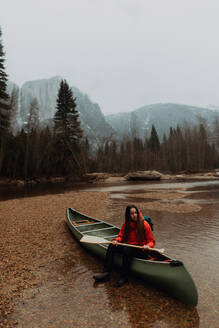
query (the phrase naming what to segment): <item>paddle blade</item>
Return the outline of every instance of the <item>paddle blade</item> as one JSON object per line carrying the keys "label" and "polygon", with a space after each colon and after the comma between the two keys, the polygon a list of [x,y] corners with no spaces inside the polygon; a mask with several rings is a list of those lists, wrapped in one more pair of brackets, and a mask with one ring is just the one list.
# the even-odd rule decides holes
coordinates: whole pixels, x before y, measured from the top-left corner
{"label": "paddle blade", "polygon": [[109,241],[103,238],[95,236],[85,235],[80,239],[80,242],[91,243],[96,244],[107,243],[111,243],[111,241]]}
{"label": "paddle blade", "polygon": [[159,253],[163,254],[165,250],[164,248],[158,248],[160,249],[156,248],[152,248],[152,250],[157,251]]}

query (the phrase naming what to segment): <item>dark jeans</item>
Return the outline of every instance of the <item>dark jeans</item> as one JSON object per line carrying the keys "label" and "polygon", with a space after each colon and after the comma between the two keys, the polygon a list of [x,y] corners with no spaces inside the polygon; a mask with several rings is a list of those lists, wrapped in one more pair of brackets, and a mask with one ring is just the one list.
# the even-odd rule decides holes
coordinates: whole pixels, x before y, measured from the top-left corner
{"label": "dark jeans", "polygon": [[122,267],[121,272],[122,276],[127,276],[129,272],[130,264],[133,257],[136,257],[146,259],[149,257],[147,255],[142,249],[138,248],[130,247],[110,244],[107,250],[107,251],[104,264],[104,272],[108,272],[112,271],[114,254],[117,253],[121,253],[122,255]]}

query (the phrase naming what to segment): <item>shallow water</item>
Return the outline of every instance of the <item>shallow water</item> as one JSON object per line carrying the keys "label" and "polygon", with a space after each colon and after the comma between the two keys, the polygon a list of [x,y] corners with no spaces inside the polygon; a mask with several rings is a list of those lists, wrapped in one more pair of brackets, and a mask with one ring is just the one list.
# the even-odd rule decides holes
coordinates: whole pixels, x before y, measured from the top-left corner
{"label": "shallow water", "polygon": [[171,192],[174,190],[185,193],[187,197],[171,200],[162,200],[159,202],[172,203],[199,204],[201,208],[199,212],[181,213],[174,213],[166,211],[152,210],[148,210],[145,214],[153,219],[155,229],[154,233],[157,243],[157,247],[165,247],[166,253],[177,259],[182,260],[192,276],[198,289],[199,301],[197,308],[197,314],[200,318],[199,327],[219,327],[219,267],[218,263],[219,253],[219,181],[200,181],[196,182],[164,183],[140,183],[127,186],[104,186],[97,190],[110,191],[114,202],[115,209],[114,214],[116,216],[116,212],[122,212],[128,203],[142,204],[151,201],[151,199],[131,198],[130,195],[135,193],[139,194],[155,190]]}
{"label": "shallow water", "polygon": [[[143,209],[146,203],[154,200],[139,197],[148,191],[159,190],[174,191],[186,193],[186,197],[172,200],[164,200],[159,202],[179,204],[197,204],[201,207],[199,212],[177,213],[157,210],[148,210],[145,214],[153,218],[155,236],[158,248],[165,247],[166,253],[172,257],[183,261],[194,280],[198,290],[199,300],[197,308],[191,308],[146,284],[131,277],[129,283],[120,289],[115,289],[113,285],[118,276],[118,272],[113,272],[111,281],[104,284],[95,285],[92,278],[93,274],[102,270],[102,265],[100,261],[90,255],[77,243],[69,233],[66,237],[72,239],[72,257],[67,256],[55,263],[51,262],[45,266],[51,277],[40,287],[26,292],[23,301],[16,306],[15,316],[18,321],[17,327],[76,327],[136,328],[181,328],[186,327],[215,328],[219,327],[219,302],[218,298],[219,292],[218,258],[219,252],[219,181],[202,181],[204,182],[168,183],[126,183],[122,185],[104,185],[84,189],[94,191],[110,191],[113,205],[110,211],[110,222],[119,226],[121,225],[127,203],[142,204]],[[139,194],[137,198],[132,198],[133,194]]]}

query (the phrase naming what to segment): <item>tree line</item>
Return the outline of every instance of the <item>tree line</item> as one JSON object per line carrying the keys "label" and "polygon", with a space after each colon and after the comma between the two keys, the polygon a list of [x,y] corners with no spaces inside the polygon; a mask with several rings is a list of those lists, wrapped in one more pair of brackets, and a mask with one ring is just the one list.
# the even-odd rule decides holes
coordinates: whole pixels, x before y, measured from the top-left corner
{"label": "tree line", "polygon": [[142,139],[137,136],[137,128],[133,121],[132,132],[121,140],[110,138],[102,140],[97,146],[95,151],[91,147],[81,128],[79,115],[75,98],[66,80],[61,80],[56,101],[56,110],[53,120],[53,126],[41,126],[39,116],[39,106],[36,98],[32,99],[26,121],[21,128],[17,126],[18,102],[18,89],[14,88],[9,96],[7,92],[7,76],[4,65],[5,56],[1,39],[1,28],[0,31],[0,176],[12,179],[22,179],[29,180],[44,177],[48,178],[60,176],[67,178],[72,176],[81,178],[85,173],[92,172],[126,173],[130,171],[155,169],[165,172],[180,172],[185,171],[193,172],[212,169],[219,167],[219,123],[216,119],[213,131],[209,131],[204,121],[200,121],[200,125],[193,127],[186,125],[182,127],[170,128],[169,134],[163,136],[162,140],[159,139],[155,126],[152,126],[150,135]]}
{"label": "tree line", "polygon": [[161,142],[159,139],[155,126],[152,125],[150,137],[146,136],[144,140],[135,136],[131,135],[119,143],[115,141],[106,141],[98,150],[95,159],[96,170],[100,172],[123,173],[140,170],[157,170],[163,172],[175,173],[184,172],[197,172],[215,169],[219,167],[219,134],[218,123],[216,119],[215,126],[215,131],[210,133],[204,123],[201,123],[197,126],[191,127],[189,126],[170,128],[168,136],[164,135]]}

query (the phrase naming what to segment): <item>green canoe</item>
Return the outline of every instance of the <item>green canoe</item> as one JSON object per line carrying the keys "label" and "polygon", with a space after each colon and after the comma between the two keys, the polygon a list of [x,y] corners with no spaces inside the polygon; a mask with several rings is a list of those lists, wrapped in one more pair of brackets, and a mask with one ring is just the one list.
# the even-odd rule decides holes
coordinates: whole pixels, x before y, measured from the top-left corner
{"label": "green canoe", "polygon": [[[167,256],[151,250],[151,259],[149,260],[134,258],[131,265],[131,272],[138,277],[141,278],[154,286],[163,290],[173,297],[181,301],[185,304],[196,306],[198,302],[198,296],[196,287],[190,275],[181,261],[174,260]],[[101,237],[110,240],[117,236],[120,230],[118,227],[103,221],[90,217],[70,208],[66,208],[66,216],[68,227],[78,242],[85,234],[87,235]],[[86,249],[99,258],[104,259],[106,253],[107,245],[105,244],[101,244],[81,243]],[[115,259],[115,263],[119,268],[121,265],[121,256],[119,253]]]}

